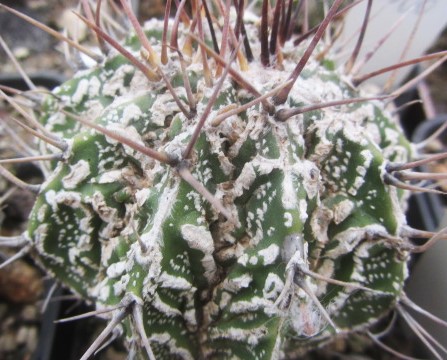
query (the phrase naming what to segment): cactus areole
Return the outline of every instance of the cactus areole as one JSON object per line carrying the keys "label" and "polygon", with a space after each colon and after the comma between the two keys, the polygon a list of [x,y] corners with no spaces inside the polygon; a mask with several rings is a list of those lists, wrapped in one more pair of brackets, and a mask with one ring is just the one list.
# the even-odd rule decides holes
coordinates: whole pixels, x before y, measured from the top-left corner
{"label": "cactus areole", "polygon": [[[262,45],[262,21],[247,12],[242,29],[248,44],[236,43],[234,29],[239,18],[228,17],[212,31],[219,49],[210,50],[212,36],[202,13],[203,24],[170,22],[170,29],[178,25],[176,40],[167,48],[168,58],[161,61],[164,21],[152,20],[143,26],[152,52],[143,51],[138,35],[130,35],[121,46],[144,67],[153,71],[150,76],[114,48],[98,65],[81,71],[47,97],[41,121],[45,128],[66,145],[62,160],[52,163],[52,172],[40,188],[25,236],[40,264],[59,281],[100,309],[111,309],[102,315],[122,330],[133,353],[144,350],[157,359],[269,359],[290,358],[350,332],[364,330],[388,313],[401,298],[409,256],[406,247],[405,193],[387,182],[387,164],[409,162],[413,149],[381,100],[351,84],[350,76],[335,66],[322,41],[309,53],[312,37],[294,46],[293,39],[277,44],[273,53]],[[289,80],[301,59],[310,55],[296,79]],[[343,100],[347,102],[322,106]]]}

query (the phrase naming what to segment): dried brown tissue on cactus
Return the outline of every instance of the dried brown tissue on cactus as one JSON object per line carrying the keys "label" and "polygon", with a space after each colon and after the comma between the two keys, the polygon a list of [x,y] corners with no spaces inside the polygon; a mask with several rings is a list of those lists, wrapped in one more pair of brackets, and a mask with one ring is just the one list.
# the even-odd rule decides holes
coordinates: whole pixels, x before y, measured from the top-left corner
{"label": "dried brown tissue on cactus", "polygon": [[[371,75],[360,72],[362,35],[344,65],[335,64],[336,39],[347,11],[360,3],[339,0],[323,3],[321,21],[308,16],[310,2],[181,1],[167,4],[163,20],[151,19],[141,26],[127,0],[118,3],[81,1],[78,15],[99,43],[102,54],[61,34],[52,34],[70,45],[73,59],[89,57],[95,62],[49,94],[33,91],[23,94],[32,105],[32,115],[10,89],[3,89],[0,96],[19,114],[10,118],[35,136],[39,155],[19,151],[23,161],[38,161],[47,176],[42,185],[30,187],[1,166],[1,174],[14,186],[33,189],[38,195],[26,230],[20,237],[0,239],[2,246],[22,248],[16,257],[29,255],[60,283],[96,306],[95,314],[108,319],[109,323],[81,359],[90,358],[118,327],[122,329],[130,355],[154,358],[210,359],[219,358],[260,359],[293,358],[355,332],[363,334],[388,351],[399,354],[368,329],[394,311],[401,314],[437,358],[446,351],[416,324],[405,308],[424,313],[403,291],[412,253],[422,251],[446,237],[444,231],[433,233],[409,228],[405,216],[409,191],[436,191],[413,182],[422,178],[438,180],[437,175],[415,172],[420,163],[437,161],[446,154],[425,157],[408,141],[388,105],[406,86],[390,93],[370,92],[362,83]],[[446,52],[403,61],[371,74],[387,73],[411,64],[432,60],[444,61]],[[363,1],[367,4],[360,36],[367,30],[372,1]],[[410,237],[428,238],[426,245],[415,246]],[[26,16],[1,4],[2,9],[31,22]],[[124,25],[131,27],[122,38],[116,35]]]}

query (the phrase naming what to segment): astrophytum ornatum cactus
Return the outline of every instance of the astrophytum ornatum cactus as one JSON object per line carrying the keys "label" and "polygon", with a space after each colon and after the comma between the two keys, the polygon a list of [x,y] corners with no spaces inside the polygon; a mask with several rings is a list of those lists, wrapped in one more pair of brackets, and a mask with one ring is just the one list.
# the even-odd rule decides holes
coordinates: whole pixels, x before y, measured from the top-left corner
{"label": "astrophytum ornatum cactus", "polygon": [[413,232],[405,223],[406,194],[402,170],[412,169],[413,150],[393,116],[385,108],[384,96],[365,93],[347,70],[349,66],[337,68],[331,60],[327,43],[319,43],[342,2],[337,0],[310,40],[296,41],[290,30],[291,1],[277,3],[271,10],[264,0],[261,18],[244,14],[241,5],[228,11],[223,7],[212,17],[210,5],[194,1],[189,11],[178,10],[175,19],[168,21],[150,20],[141,31],[125,0],[122,4],[137,31],[120,45],[90,20],[84,19],[104,43],[113,47],[94,67],[80,71],[46,98],[41,118],[43,139],[53,145],[39,145],[58,156],[51,164],[51,173],[40,187],[26,232],[14,243],[23,245],[52,276],[90,302],[111,322],[83,358],[89,357],[112,330],[123,328],[132,355],[144,347],[150,359],[269,359],[288,358],[355,330],[364,330],[391,311],[404,297],[403,289],[410,254],[414,248],[407,238]]}

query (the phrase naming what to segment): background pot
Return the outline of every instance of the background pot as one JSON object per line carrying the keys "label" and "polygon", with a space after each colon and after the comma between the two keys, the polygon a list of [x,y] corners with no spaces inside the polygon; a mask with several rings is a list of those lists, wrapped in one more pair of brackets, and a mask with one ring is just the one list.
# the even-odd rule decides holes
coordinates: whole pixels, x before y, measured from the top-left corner
{"label": "background pot", "polygon": [[[447,259],[447,241],[440,241],[422,255],[421,255],[414,267],[406,289],[409,298],[422,307],[442,319],[447,319],[447,278],[445,274],[445,267]],[[411,206],[414,212],[411,217],[413,222],[417,222],[425,229],[431,231],[436,231],[447,226],[446,205],[446,196],[428,193],[421,193],[423,194],[414,195],[412,201],[413,205]],[[447,122],[447,114],[437,116],[435,119],[430,119],[422,123],[416,130],[413,137],[413,142],[417,143],[426,139],[444,124]],[[425,329],[443,344],[447,344],[447,329],[425,318],[415,314],[415,317]],[[437,138],[442,141],[443,151],[447,151],[447,129]],[[410,224],[416,228],[419,224]],[[420,169],[423,171],[428,169]]]}
{"label": "background pot", "polygon": [[[31,360],[50,360],[52,351],[55,332],[55,327],[54,322],[60,315],[60,302],[50,302],[46,307],[44,313],[40,314],[42,307],[42,302],[38,305],[30,305],[35,300],[31,300],[29,305],[25,299],[13,301],[7,301],[5,295],[2,303],[10,314],[17,314],[17,318],[13,325],[18,326],[17,335],[23,329],[29,330],[32,326],[36,326],[35,322],[41,319],[38,331],[37,346],[32,353]],[[2,230],[9,227],[10,231],[20,231],[20,225],[27,221],[29,209],[34,200],[29,198],[31,205],[29,206],[23,203],[27,198],[24,194],[17,191],[1,205],[4,217],[2,225]],[[47,72],[30,75],[31,81],[38,87],[50,90],[62,83],[64,80],[63,76],[57,73]],[[0,85],[24,91],[29,89],[20,75],[12,74],[0,74]],[[40,170],[30,162],[26,164],[21,164],[15,168],[15,172],[18,177],[24,180],[41,176]],[[29,358],[28,349],[17,350],[8,354],[2,352],[2,356],[6,356],[12,359]],[[51,288],[53,287],[53,281],[44,281],[43,278],[35,279],[34,274],[39,272],[34,271],[32,281],[39,281],[44,283],[44,299],[48,296]],[[23,311],[30,311],[35,314],[32,318],[22,318]],[[58,289],[51,294],[52,297],[58,296],[62,293],[62,289]],[[39,295],[30,293],[28,296],[31,298]],[[25,262],[23,266],[29,267],[31,263]],[[27,286],[25,279],[20,286]],[[31,285],[28,283],[29,291],[32,292]],[[8,266],[15,266],[14,263]],[[30,309],[34,306],[33,310]],[[28,331],[29,334],[33,333]]]}

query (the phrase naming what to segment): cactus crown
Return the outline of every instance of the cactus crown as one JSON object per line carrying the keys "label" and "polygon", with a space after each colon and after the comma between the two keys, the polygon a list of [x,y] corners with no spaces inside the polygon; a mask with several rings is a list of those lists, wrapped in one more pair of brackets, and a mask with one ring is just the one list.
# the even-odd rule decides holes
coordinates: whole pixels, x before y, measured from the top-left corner
{"label": "cactus crown", "polygon": [[[51,173],[37,191],[37,197],[26,232],[15,243],[24,244],[42,266],[59,281],[95,305],[111,322],[83,358],[89,358],[113,328],[122,328],[132,353],[145,349],[149,358],[214,358],[265,359],[289,358],[354,330],[365,330],[401,302],[410,254],[418,248],[412,245],[408,237],[415,232],[406,225],[405,211],[407,195],[403,189],[416,189],[400,179],[405,167],[411,169],[416,154],[383,101],[389,97],[366,93],[349,71],[351,67],[337,68],[330,56],[329,44],[319,40],[343,11],[340,0],[335,0],[321,23],[305,37],[293,35],[293,1],[262,2],[260,18],[249,13],[241,0],[233,6],[219,2],[194,1],[185,9],[186,0],[180,2],[174,19],[169,19],[170,0],[164,21],[153,19],[140,28],[126,0],[120,1],[135,31],[122,42],[114,41],[91,15],[83,19],[96,34],[105,52],[95,67],[80,71],[45,99],[38,129],[46,153],[55,153],[59,158],[47,165]],[[84,3],[87,16],[91,9]]]}

